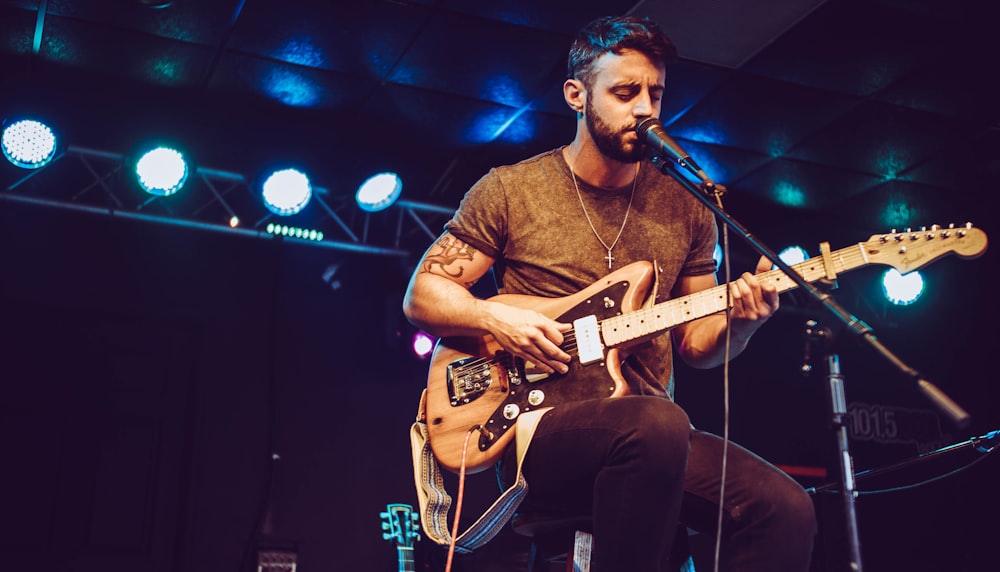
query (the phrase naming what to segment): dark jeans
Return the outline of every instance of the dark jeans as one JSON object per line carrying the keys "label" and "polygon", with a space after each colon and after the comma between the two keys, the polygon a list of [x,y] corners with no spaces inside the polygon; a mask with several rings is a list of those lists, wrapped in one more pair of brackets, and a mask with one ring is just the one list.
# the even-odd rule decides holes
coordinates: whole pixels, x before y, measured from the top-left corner
{"label": "dark jeans", "polygon": [[[670,547],[679,523],[715,538],[723,446],[722,438],[692,429],[688,417],[678,405],[661,397],[630,396],[565,404],[548,412],[540,421],[523,466],[529,492],[519,510],[558,515],[593,514],[594,549],[591,564],[592,572],[657,572]],[[798,483],[761,458],[730,442],[728,446],[720,566],[721,571],[803,572],[809,569],[816,523],[812,500]],[[508,484],[517,465],[510,450],[501,467],[504,485]]]}

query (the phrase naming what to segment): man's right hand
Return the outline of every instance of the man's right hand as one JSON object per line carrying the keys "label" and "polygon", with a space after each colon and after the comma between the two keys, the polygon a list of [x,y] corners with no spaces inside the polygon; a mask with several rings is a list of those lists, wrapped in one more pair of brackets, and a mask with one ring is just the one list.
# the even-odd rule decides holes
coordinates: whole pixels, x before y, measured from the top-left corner
{"label": "man's right hand", "polygon": [[564,340],[563,334],[571,329],[573,325],[557,322],[533,310],[523,309],[497,302],[486,301],[485,327],[505,350],[533,364],[537,368],[546,373],[566,373],[571,356],[560,348]]}

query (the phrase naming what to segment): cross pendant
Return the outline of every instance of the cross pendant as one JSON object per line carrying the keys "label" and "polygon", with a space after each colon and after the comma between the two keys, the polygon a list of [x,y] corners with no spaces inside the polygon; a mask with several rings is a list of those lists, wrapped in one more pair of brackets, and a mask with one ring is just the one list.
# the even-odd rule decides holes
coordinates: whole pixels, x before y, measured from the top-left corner
{"label": "cross pendant", "polygon": [[614,259],[612,255],[612,252],[609,248],[607,256],[605,258],[607,259],[608,263],[609,270],[613,269],[612,268],[612,263]]}

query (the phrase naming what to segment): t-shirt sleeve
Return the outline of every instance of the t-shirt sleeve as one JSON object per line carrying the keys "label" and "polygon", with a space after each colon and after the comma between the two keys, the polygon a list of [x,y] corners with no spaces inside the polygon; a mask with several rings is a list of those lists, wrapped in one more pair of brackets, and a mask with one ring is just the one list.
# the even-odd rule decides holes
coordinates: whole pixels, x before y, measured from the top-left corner
{"label": "t-shirt sleeve", "polygon": [[703,208],[700,215],[692,219],[694,227],[690,252],[681,270],[681,275],[688,276],[696,276],[714,273],[717,269],[717,263],[714,256],[718,237],[718,231],[715,219],[710,210]]}
{"label": "t-shirt sleeve", "polygon": [[454,215],[445,225],[444,229],[494,259],[500,258],[504,250],[508,236],[506,224],[506,198],[502,182],[495,169],[492,169],[468,190]]}

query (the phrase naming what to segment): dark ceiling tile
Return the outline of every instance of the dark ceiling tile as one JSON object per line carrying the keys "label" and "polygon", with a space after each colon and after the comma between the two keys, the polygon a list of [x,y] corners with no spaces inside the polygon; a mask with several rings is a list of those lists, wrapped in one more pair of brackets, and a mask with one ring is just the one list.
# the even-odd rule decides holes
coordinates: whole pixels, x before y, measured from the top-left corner
{"label": "dark ceiling tile", "polygon": [[870,95],[884,88],[913,69],[933,51],[933,46],[926,40],[934,35],[933,21],[919,15],[859,0],[846,0],[826,3],[767,47],[740,69],[745,72],[762,75],[820,89],[862,96]]}
{"label": "dark ceiling tile", "polygon": [[47,13],[91,23],[100,24],[104,27],[125,29],[180,41],[216,46],[224,39],[237,4],[229,0],[202,0],[195,2],[174,2],[168,7],[161,9],[150,8],[137,1],[75,0],[53,0],[47,3]]}
{"label": "dark ceiling tile", "polygon": [[973,133],[972,127],[966,123],[939,115],[921,112],[901,107],[869,102],[861,105],[818,131],[789,152],[788,157],[831,165],[877,176],[886,180],[905,176],[906,171],[952,144]]}
{"label": "dark ceiling tile", "polygon": [[951,224],[960,226],[968,222],[974,222],[974,214],[967,204],[954,200],[954,194],[947,189],[903,181],[890,181],[864,193],[849,198],[841,203],[830,208],[827,214],[836,219],[850,220],[852,224],[888,232],[894,230],[918,229],[936,224],[946,227]]}
{"label": "dark ceiling tile", "polygon": [[668,67],[665,80],[665,90],[662,101],[660,118],[665,126],[669,127],[705,97],[712,93],[726,82],[731,76],[731,72],[722,68],[681,60]]}
{"label": "dark ceiling tile", "polygon": [[565,65],[565,55],[568,45],[564,38],[504,23],[441,12],[435,15],[388,78],[393,82],[428,89],[437,90],[518,108],[527,105],[546,84],[553,69]]}
{"label": "dark ceiling tile", "polygon": [[970,34],[966,29],[959,36],[939,37],[936,42],[945,42],[950,49],[936,51],[928,57],[914,70],[873,97],[877,100],[904,106],[923,111],[943,114],[974,121],[981,120],[986,126],[1000,120],[1000,108],[995,103],[1000,100],[1000,82],[984,75],[984,71],[995,68],[1000,55],[995,39],[987,35]]}
{"label": "dark ceiling tile", "polygon": [[7,54],[30,54],[32,50],[36,17],[33,12],[19,8],[0,5],[0,51]]}
{"label": "dark ceiling tile", "polygon": [[933,66],[926,66],[895,83],[876,96],[876,100],[917,110],[951,116],[972,121],[979,121],[984,125],[991,125],[1000,119],[1000,108],[995,104],[1000,98],[1000,82],[983,81],[978,71],[970,75],[968,72],[953,69],[942,64]]}
{"label": "dark ceiling tile", "polygon": [[377,85],[377,79],[345,74],[241,54],[226,54],[220,61],[213,76],[211,84],[212,88],[233,93],[256,93],[280,103],[293,107],[324,109],[356,109]]}
{"label": "dark ceiling tile", "polygon": [[210,48],[127,30],[86,24],[78,20],[48,16],[41,47],[41,57],[64,65],[106,74],[167,86],[190,86],[200,84],[210,64],[213,53]]}
{"label": "dark ceiling tile", "polygon": [[385,0],[333,4],[327,1],[314,0],[306,2],[296,2],[294,19],[286,17],[289,6],[279,3],[248,3],[227,46],[231,50],[249,53],[297,65],[345,72],[380,79],[388,74],[432,13],[424,7]]}
{"label": "dark ceiling tile", "polygon": [[[771,156],[738,148],[706,144],[691,141],[682,143],[684,150],[691,154],[692,158],[713,181],[724,185],[728,185],[773,160]],[[739,189],[730,189],[734,192],[739,192]]]}
{"label": "dark ceiling tile", "polygon": [[823,209],[843,201],[850,197],[866,191],[881,182],[878,178],[862,174],[817,164],[809,163],[782,158],[770,162],[744,177],[732,182],[730,186],[776,204],[807,210]]}
{"label": "dark ceiling tile", "polygon": [[517,109],[448,93],[395,84],[386,84],[366,102],[362,111],[366,116],[377,118],[384,122],[408,126],[406,137],[415,144],[411,151],[417,152],[436,146],[443,146],[455,149],[492,142],[506,122],[516,119]]}
{"label": "dark ceiling tile", "polygon": [[951,190],[959,203],[968,203],[972,209],[993,200],[993,196],[1000,188],[1000,128],[992,128],[972,137],[952,143],[939,153],[933,155],[925,162],[905,173],[905,179]]}
{"label": "dark ceiling tile", "polygon": [[535,0],[509,0],[502,2],[470,2],[463,0],[444,0],[442,6],[447,9],[521,26],[554,32],[566,35],[566,46],[581,27],[593,19],[603,16],[624,15],[634,8],[636,2],[632,0],[581,1],[577,0],[548,0],[542,3]]}
{"label": "dark ceiling tile", "polygon": [[776,157],[782,156],[815,129],[824,125],[856,104],[852,98],[811,89],[785,82],[750,76],[737,76],[698,102],[671,126],[671,130],[676,136],[696,141],[743,148]]}

